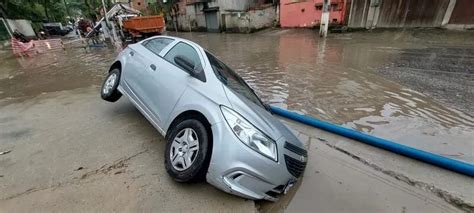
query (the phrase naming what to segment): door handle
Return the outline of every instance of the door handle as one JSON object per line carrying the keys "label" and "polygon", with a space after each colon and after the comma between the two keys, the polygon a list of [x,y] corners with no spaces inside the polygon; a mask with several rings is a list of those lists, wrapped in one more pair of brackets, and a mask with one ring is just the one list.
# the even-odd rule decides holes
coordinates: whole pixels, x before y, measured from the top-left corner
{"label": "door handle", "polygon": [[150,67],[154,72],[156,70],[156,66],[153,64],[151,64]]}
{"label": "door handle", "polygon": [[131,51],[128,53],[132,56],[134,56],[134,52],[132,51]]}

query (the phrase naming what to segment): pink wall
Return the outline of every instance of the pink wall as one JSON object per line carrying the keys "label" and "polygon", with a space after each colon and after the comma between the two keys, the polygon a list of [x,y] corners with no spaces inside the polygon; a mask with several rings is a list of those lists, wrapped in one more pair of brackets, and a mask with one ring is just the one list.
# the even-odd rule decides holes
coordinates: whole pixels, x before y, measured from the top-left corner
{"label": "pink wall", "polygon": [[[322,11],[317,9],[315,5],[322,5],[323,0],[280,0],[280,23],[281,27],[312,27],[320,24],[321,14]],[[339,24],[343,23],[344,19],[344,15],[345,7],[344,0],[331,0],[331,4],[338,3],[337,9],[330,7],[330,20],[332,24],[333,19],[337,19],[337,23]]]}

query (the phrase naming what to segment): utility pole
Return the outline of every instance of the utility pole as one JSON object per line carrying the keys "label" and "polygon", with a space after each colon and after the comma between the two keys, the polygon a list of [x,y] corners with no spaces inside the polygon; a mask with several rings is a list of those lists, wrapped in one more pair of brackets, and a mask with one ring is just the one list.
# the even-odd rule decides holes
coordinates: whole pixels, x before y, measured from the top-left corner
{"label": "utility pole", "polygon": [[111,35],[110,37],[110,32],[108,26],[109,26],[109,22],[107,14],[106,3],[105,5],[105,0],[102,0],[102,3],[104,15],[104,23],[102,23],[102,28],[104,35],[104,37],[108,37],[110,40],[111,44],[114,44],[114,39]]}
{"label": "utility pole", "polygon": [[321,17],[320,32],[320,37],[326,37],[327,35],[328,28],[329,22],[329,12],[330,0],[323,0],[323,5]]}
{"label": "utility pole", "polygon": [[106,5],[104,0],[102,0],[102,4],[104,13],[104,19],[106,24],[108,24],[108,20],[107,13]]}
{"label": "utility pole", "polygon": [[70,20],[72,18],[70,13],[69,8],[67,4],[66,0],[63,0],[64,5],[68,16],[69,16]]}

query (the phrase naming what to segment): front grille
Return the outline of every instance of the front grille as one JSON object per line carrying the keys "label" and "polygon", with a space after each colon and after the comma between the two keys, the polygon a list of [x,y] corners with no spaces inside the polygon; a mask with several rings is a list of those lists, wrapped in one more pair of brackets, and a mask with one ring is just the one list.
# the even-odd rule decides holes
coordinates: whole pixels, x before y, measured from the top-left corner
{"label": "front grille", "polygon": [[294,145],[288,142],[285,142],[284,147],[285,148],[299,155],[301,155],[307,157],[307,151],[304,149]]}
{"label": "front grille", "polygon": [[285,160],[287,168],[289,172],[289,173],[298,178],[298,177],[302,176],[301,175],[304,171],[306,166],[306,162],[303,162],[293,158],[286,155],[284,155]]}

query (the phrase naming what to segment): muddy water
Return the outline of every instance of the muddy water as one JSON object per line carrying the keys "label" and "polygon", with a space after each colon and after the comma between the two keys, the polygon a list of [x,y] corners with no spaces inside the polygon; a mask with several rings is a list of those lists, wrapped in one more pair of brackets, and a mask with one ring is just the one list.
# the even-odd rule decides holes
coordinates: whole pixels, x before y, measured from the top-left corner
{"label": "muddy water", "polygon": [[117,53],[112,49],[98,48],[86,50],[82,48],[69,48],[65,51],[58,51],[41,54],[31,57],[15,57],[8,52],[4,52],[0,53],[0,99],[22,99],[38,95],[44,93],[79,88],[94,85],[100,85],[108,68],[111,64]]}
{"label": "muddy water", "polygon": [[[457,33],[432,33],[420,34],[395,32],[336,34],[325,40],[319,39],[313,30],[272,30],[249,35],[241,34],[221,34],[187,33],[172,34],[195,41],[211,51],[236,70],[260,94],[263,99],[271,104],[308,114],[312,116],[415,147],[465,161],[474,162],[474,128],[473,105],[469,103],[473,100],[473,68],[474,60],[469,50],[474,49],[474,36]],[[100,84],[116,53],[114,49],[99,48],[86,50],[79,48],[72,48],[67,50],[28,58],[16,58],[7,53],[0,53],[0,99],[18,99],[30,97],[43,93],[77,88]],[[449,101],[441,104],[438,97],[434,98],[421,88],[412,89],[377,72],[381,69],[397,68],[399,72],[404,72],[406,67],[420,59],[417,54],[406,55],[408,50],[424,53],[429,61],[425,64],[448,64],[454,62],[453,72],[460,71],[461,75],[453,84],[461,89],[457,92],[446,91],[439,96],[452,97],[461,104],[450,106]],[[445,63],[436,52],[447,45],[456,48],[469,57],[457,57],[458,50],[449,54],[451,61]],[[427,68],[417,66],[417,70],[437,71],[442,68],[431,66]],[[459,106],[457,110],[452,106]]]}
{"label": "muddy water", "polygon": [[[295,30],[261,32],[254,35],[182,33],[177,35],[197,42],[214,53],[236,70],[252,86],[257,90],[263,99],[271,104],[294,110],[371,134],[446,156],[474,163],[474,121],[472,104],[464,104],[465,108],[458,110],[452,108],[447,104],[442,104],[427,95],[408,88],[388,79],[375,71],[400,65],[401,58],[408,49],[423,51],[428,48],[446,45],[474,49],[474,46],[467,46],[466,41],[472,45],[474,41],[469,35],[425,33],[427,35],[388,32],[373,34],[358,33],[333,35],[327,40],[318,39],[314,31]],[[461,76],[457,83],[473,91],[473,58],[458,58],[451,54],[461,72],[471,72],[467,77]],[[464,94],[452,94],[448,91],[446,95],[460,96],[461,101],[473,102],[472,92]],[[437,61],[435,49],[431,49],[431,62]],[[419,60],[419,54],[411,57],[412,62]]]}

